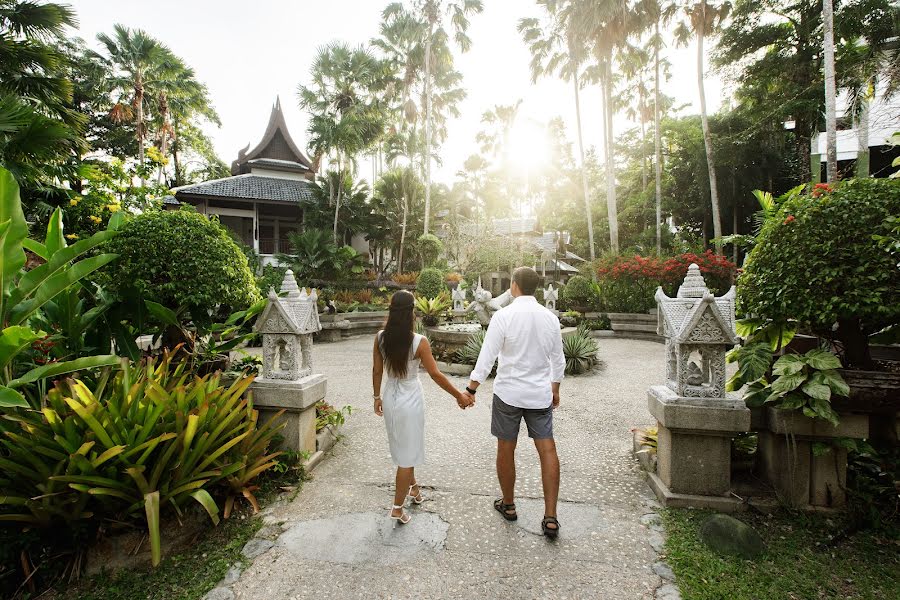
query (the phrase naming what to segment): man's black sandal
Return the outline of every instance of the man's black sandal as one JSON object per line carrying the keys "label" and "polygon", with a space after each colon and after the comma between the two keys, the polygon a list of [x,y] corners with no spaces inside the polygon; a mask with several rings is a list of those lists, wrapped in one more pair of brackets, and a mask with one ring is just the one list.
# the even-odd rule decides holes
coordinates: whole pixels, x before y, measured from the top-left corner
{"label": "man's black sandal", "polygon": [[[558,520],[554,517],[546,517],[546,515],[542,521],[542,529],[544,535],[551,539],[555,539],[558,535],[560,526]],[[555,527],[549,527],[550,524],[555,525]]]}
{"label": "man's black sandal", "polygon": [[508,521],[516,521],[518,517],[516,511],[515,503],[505,504],[502,499],[497,499],[494,503],[494,508]]}

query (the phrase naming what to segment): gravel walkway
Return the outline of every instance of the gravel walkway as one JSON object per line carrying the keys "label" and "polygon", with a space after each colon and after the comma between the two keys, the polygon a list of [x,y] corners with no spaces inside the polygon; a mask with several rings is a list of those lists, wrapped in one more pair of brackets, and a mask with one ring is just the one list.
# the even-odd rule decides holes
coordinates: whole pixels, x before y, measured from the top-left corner
{"label": "gravel walkway", "polygon": [[652,342],[600,339],[603,367],[593,375],[567,378],[562,387],[562,403],[556,414],[555,428],[561,463],[560,537],[554,544],[539,535],[543,508],[537,455],[523,427],[517,457],[519,522],[507,524],[491,507],[499,493],[494,470],[495,443],[489,432],[491,383],[481,387],[475,408],[463,411],[423,373],[426,396],[426,465],[416,472],[429,500],[409,509],[413,517],[411,524],[394,529],[387,515],[392,499],[393,473],[383,423],[371,410],[371,340],[358,339],[314,346],[315,369],[328,375],[328,401],[337,406],[352,405],[355,411],[342,430],[343,437],[294,501],[267,508],[266,527],[252,554],[259,554],[230,589],[217,589],[228,597],[255,598],[651,598],[664,582],[652,567],[660,541],[657,527],[647,528],[648,516],[657,506],[630,453],[631,427],[652,422],[646,407],[646,389],[663,380],[663,346]]}

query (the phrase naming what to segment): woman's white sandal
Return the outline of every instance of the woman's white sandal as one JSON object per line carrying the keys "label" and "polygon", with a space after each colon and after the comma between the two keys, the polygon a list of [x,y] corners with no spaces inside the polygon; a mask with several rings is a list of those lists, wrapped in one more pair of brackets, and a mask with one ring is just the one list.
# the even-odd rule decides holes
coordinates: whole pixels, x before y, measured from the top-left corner
{"label": "woman's white sandal", "polygon": [[[403,512],[404,505],[396,506],[398,505],[393,505],[391,510],[389,513],[390,518],[404,525],[410,522],[411,516],[407,513]],[[396,516],[392,513],[396,510],[401,510],[400,515]]]}
{"label": "woman's white sandal", "polygon": [[[418,484],[414,484],[410,486],[407,496],[412,499],[415,504],[418,505],[422,504],[426,500],[422,494],[421,486]],[[413,496],[412,491],[414,487],[419,487],[419,493]]]}

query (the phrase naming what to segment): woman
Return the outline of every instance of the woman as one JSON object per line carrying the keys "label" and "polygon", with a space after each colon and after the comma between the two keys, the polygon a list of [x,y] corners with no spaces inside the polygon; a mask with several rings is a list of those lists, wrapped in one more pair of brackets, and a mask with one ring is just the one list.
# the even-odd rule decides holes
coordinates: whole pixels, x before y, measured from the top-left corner
{"label": "woman", "polygon": [[[471,405],[471,401],[453,386],[443,373],[439,372],[426,337],[414,333],[414,295],[406,291],[399,291],[392,296],[389,308],[389,315],[383,330],[376,335],[373,351],[373,372],[374,410],[377,415],[384,417],[392,459],[397,468],[395,497],[389,517],[404,525],[412,519],[403,509],[407,495],[418,505],[425,501],[413,470],[424,463],[424,407],[422,386],[418,378],[418,370],[420,363],[436,383],[455,398],[461,409]],[[386,379],[382,398],[382,378],[385,373]]]}

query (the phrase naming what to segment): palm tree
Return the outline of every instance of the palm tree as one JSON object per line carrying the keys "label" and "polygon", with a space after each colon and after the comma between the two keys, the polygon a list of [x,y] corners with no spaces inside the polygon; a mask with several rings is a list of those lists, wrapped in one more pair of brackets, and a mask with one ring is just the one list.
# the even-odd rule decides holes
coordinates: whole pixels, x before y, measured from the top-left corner
{"label": "palm tree", "polygon": [[654,127],[654,167],[656,214],[656,248],[657,254],[661,254],[662,200],[662,166],[660,112],[661,100],[660,87],[662,62],[660,58],[660,51],[664,43],[660,30],[661,26],[673,18],[677,11],[677,3],[670,0],[641,0],[637,5],[636,9],[644,25],[652,23],[653,34],[650,39],[650,44],[653,49],[654,77],[653,123]]}
{"label": "palm tree", "polygon": [[396,167],[386,171],[376,183],[374,193],[373,202],[376,211],[382,215],[388,223],[401,223],[399,230],[392,228],[394,243],[397,250],[397,270],[402,272],[404,263],[406,236],[411,215],[421,216],[414,202],[416,196],[423,193],[421,180],[417,176],[415,169],[410,165],[403,167]]}
{"label": "palm tree", "polygon": [[550,22],[543,26],[536,18],[520,19],[518,26],[519,31],[532,54],[531,67],[532,81],[536,82],[540,76],[558,73],[563,80],[572,79],[576,112],[576,122],[583,196],[588,230],[589,253],[591,262],[595,260],[595,251],[593,221],[590,206],[590,194],[585,159],[581,118],[580,95],[581,82],[579,73],[581,58],[573,33],[566,30],[565,24],[556,14],[556,3],[552,0],[539,0],[539,4],[543,6],[550,16]]}
{"label": "palm tree", "polygon": [[680,43],[687,44],[692,35],[697,37],[697,69],[701,119],[708,172],[713,226],[716,249],[718,253],[722,253],[722,234],[721,219],[712,137],[710,132],[706,105],[704,59],[704,42],[707,36],[714,34],[728,15],[731,8],[730,2],[715,7],[705,0],[683,7],[686,20],[678,24],[675,34]]}
{"label": "palm tree", "polygon": [[586,78],[600,83],[603,101],[606,158],[605,156],[608,213],[611,251],[618,252],[619,246],[615,168],[614,163],[614,142],[613,119],[615,112],[612,94],[614,82],[614,62],[618,53],[631,33],[628,3],[624,0],[570,0],[561,10],[561,16],[581,47],[592,50],[596,63],[585,70]]}
{"label": "palm tree", "polygon": [[467,52],[471,45],[471,40],[467,37],[468,19],[470,15],[482,12],[483,8],[481,0],[469,0],[449,1],[444,7],[444,0],[417,0],[416,5],[417,12],[421,14],[427,24],[424,58],[425,68],[425,142],[426,153],[425,168],[426,175],[424,233],[429,233],[429,226],[431,198],[431,164],[433,100],[432,83],[432,50],[436,35],[447,37],[443,27],[444,12],[449,17],[454,29],[453,37],[462,52]]}
{"label": "palm tree", "polygon": [[90,53],[105,65],[109,74],[108,84],[112,93],[119,96],[109,114],[115,122],[134,121],[135,133],[138,143],[138,163],[141,168],[140,177],[142,187],[146,184],[143,169],[145,156],[144,143],[148,135],[146,118],[150,113],[150,103],[158,97],[159,89],[171,81],[177,72],[173,54],[167,47],[141,29],[131,29],[120,24],[115,24],[113,37],[101,32],[97,37],[106,52],[106,56],[96,53]]}
{"label": "palm tree", "polygon": [[[354,48],[342,43],[334,43],[320,48],[311,68],[312,85],[299,85],[298,91],[300,106],[311,113],[309,129],[310,143],[318,161],[325,155],[334,154],[337,171],[341,172],[348,167],[352,173],[356,155],[368,149],[383,135],[385,115],[381,100],[377,96],[386,82],[383,64],[362,46]],[[336,197],[332,189],[332,196],[335,200],[333,232],[334,242],[338,242],[338,220],[343,186],[337,186]]]}
{"label": "palm tree", "polygon": [[[73,85],[66,76],[67,58],[60,50],[67,26],[75,26],[75,15],[69,7],[54,3],[39,4],[20,0],[0,0],[0,161],[16,178],[23,188],[24,197],[30,196],[29,191],[39,188],[53,187],[74,175],[71,158],[80,154],[86,146],[82,135],[85,117],[71,108]],[[40,200],[41,205],[49,211],[49,205]]]}
{"label": "palm tree", "polygon": [[826,146],[827,178],[829,182],[836,182],[838,178],[836,142],[836,97],[837,93],[836,86],[835,60],[833,0],[823,0],[824,51],[825,101],[826,125]]}
{"label": "palm tree", "polygon": [[0,95],[27,98],[31,105],[39,107],[56,116],[72,115],[66,109],[72,97],[72,84],[65,76],[66,57],[58,48],[67,28],[77,26],[75,14],[69,6],[55,3],[40,4],[24,0],[0,0],[0,91]]}

